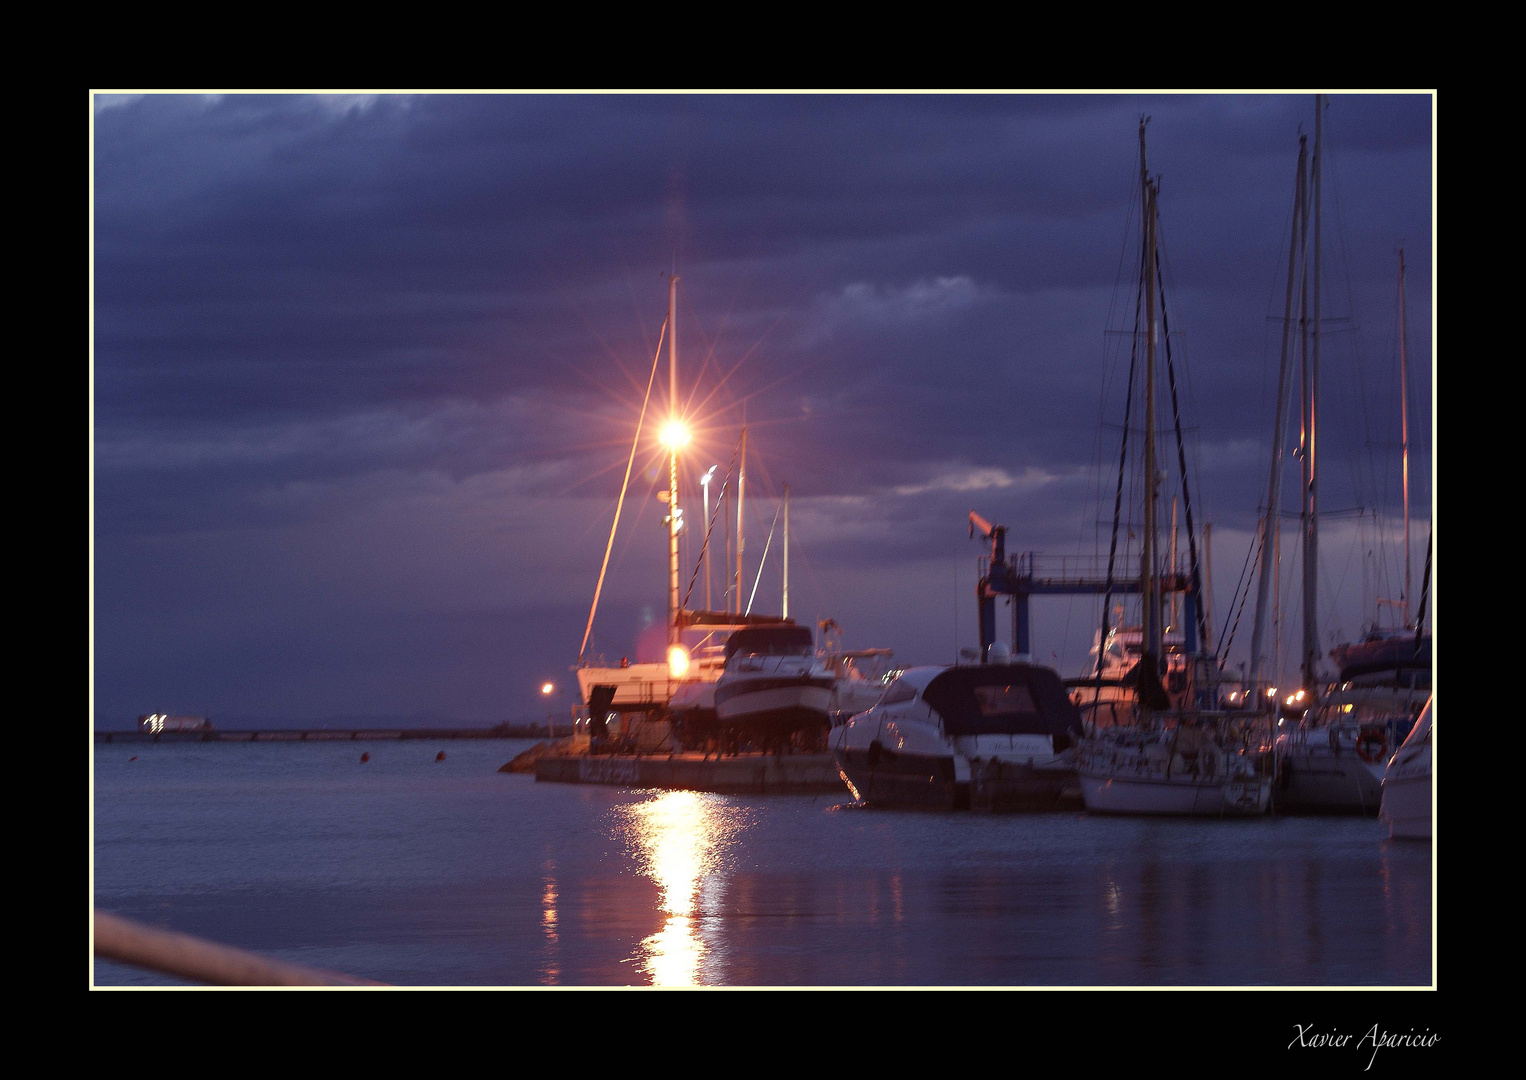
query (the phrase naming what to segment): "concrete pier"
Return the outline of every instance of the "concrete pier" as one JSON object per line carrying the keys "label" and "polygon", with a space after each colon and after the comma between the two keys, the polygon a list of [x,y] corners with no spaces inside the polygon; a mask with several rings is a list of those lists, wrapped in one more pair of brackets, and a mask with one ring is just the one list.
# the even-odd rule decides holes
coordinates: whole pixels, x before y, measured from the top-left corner
{"label": "concrete pier", "polygon": [[536,781],[629,787],[673,789],[732,794],[829,794],[850,797],[830,754],[707,756],[696,752],[667,755],[636,756],[624,755],[544,755],[535,764]]}

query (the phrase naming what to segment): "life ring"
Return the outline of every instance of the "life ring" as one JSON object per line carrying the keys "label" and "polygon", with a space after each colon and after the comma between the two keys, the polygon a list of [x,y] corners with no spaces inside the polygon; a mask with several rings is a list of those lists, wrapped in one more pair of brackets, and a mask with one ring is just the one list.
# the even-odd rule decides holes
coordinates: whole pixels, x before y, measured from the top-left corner
{"label": "life ring", "polygon": [[1370,763],[1376,763],[1385,757],[1388,746],[1386,734],[1380,729],[1365,729],[1360,733],[1357,743],[1357,751],[1360,758],[1364,761]]}

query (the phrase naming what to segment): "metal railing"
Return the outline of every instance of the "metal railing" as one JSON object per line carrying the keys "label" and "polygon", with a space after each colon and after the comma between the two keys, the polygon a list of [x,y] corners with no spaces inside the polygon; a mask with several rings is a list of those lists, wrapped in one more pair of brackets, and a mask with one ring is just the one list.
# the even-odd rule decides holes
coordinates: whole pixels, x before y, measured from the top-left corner
{"label": "metal railing", "polygon": [[94,956],[207,984],[235,986],[382,986],[386,984],[276,960],[179,933],[152,927],[100,911],[94,913]]}

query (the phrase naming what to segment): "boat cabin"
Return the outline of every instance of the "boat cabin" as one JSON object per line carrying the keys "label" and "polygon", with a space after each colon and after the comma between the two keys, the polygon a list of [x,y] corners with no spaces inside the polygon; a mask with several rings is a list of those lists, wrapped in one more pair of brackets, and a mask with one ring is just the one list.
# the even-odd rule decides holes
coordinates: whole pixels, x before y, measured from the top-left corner
{"label": "boat cabin", "polygon": [[890,684],[878,704],[891,705],[921,699],[942,721],[944,731],[948,736],[1037,734],[1074,739],[1082,732],[1081,713],[1069,698],[1058,674],[1047,668],[1021,663],[910,669]]}
{"label": "boat cabin", "polygon": [[725,654],[727,661],[736,655],[789,656],[809,656],[813,654],[814,645],[812,632],[808,627],[788,624],[781,624],[776,626],[762,626],[744,627],[733,632],[726,643]]}

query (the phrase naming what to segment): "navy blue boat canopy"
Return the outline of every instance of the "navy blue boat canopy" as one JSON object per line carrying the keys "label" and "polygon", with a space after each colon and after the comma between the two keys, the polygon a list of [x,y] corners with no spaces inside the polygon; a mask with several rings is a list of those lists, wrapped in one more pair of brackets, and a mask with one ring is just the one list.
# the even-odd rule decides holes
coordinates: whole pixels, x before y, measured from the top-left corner
{"label": "navy blue boat canopy", "polygon": [[997,734],[1033,734],[1059,736],[1079,733],[1082,729],[1080,713],[1068,697],[1059,676],[1050,669],[1026,664],[992,664],[950,668],[932,679],[922,693],[923,700],[943,718],[945,732],[951,736]]}
{"label": "navy blue boat canopy", "polygon": [[1429,685],[1432,662],[1432,643],[1430,634],[1426,634],[1417,642],[1414,632],[1387,637],[1374,637],[1361,642],[1337,646],[1331,654],[1339,666],[1339,680],[1344,682],[1359,679],[1365,676],[1391,674],[1401,678],[1407,673],[1420,677],[1420,685]]}
{"label": "navy blue boat canopy", "polygon": [[759,655],[810,655],[813,650],[813,636],[809,627],[785,624],[774,626],[748,627],[733,631],[727,642],[724,654],[728,660],[736,653]]}

